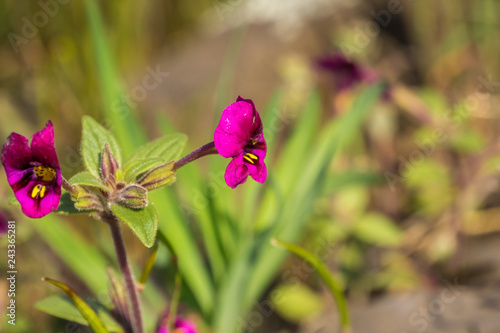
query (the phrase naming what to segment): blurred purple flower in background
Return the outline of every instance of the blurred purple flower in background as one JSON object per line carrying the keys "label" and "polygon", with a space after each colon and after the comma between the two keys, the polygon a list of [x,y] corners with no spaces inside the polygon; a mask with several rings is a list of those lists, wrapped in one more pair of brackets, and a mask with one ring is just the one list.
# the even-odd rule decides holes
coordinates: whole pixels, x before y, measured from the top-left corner
{"label": "blurred purple flower in background", "polygon": [[351,88],[360,83],[371,83],[376,81],[379,79],[379,75],[375,72],[353,61],[347,59],[342,53],[337,52],[318,58],[315,63],[316,67],[332,74],[334,78],[336,86],[338,90],[343,90]]}

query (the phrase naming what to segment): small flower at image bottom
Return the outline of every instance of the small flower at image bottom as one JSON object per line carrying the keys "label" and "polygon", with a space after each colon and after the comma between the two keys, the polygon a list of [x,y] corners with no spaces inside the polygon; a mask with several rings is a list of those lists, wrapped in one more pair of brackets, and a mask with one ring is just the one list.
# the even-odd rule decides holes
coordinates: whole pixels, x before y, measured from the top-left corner
{"label": "small flower at image bottom", "polygon": [[2,149],[1,160],[6,172],[8,182],[21,206],[24,214],[29,217],[34,218],[40,218],[48,214],[58,208],[61,195],[61,184],[62,180],[60,168],[54,144],[54,129],[51,121],[48,121],[45,128],[33,135],[30,146],[27,138],[17,133],[12,133],[8,138]]}
{"label": "small flower at image bottom", "polygon": [[[175,321],[173,331],[172,333],[197,333],[196,326],[191,321],[183,319],[177,317]],[[162,325],[157,331],[157,333],[170,333],[168,328],[166,325]]]}

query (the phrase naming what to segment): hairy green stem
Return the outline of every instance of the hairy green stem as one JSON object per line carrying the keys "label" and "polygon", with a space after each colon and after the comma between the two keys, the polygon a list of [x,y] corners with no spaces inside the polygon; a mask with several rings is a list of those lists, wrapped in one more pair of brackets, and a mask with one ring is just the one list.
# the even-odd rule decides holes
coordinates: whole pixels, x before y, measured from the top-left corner
{"label": "hairy green stem", "polygon": [[77,196],[78,192],[75,187],[71,184],[62,176],[61,175],[62,182],[62,186],[69,194],[73,196]]}

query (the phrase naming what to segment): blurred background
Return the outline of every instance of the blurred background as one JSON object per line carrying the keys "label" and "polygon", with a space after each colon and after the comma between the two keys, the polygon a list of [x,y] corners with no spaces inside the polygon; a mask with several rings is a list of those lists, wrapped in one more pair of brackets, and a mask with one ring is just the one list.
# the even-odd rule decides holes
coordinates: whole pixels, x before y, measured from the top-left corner
{"label": "blurred background", "polygon": [[[90,115],[116,134],[126,155],[142,143],[170,132],[184,132],[189,138],[186,153],[212,140],[221,111],[239,96],[252,99],[264,119],[265,135],[270,147],[266,161],[270,175],[264,187],[250,180],[233,191],[223,184],[223,172],[229,160],[211,155],[179,171],[173,187],[151,198],[160,211],[160,228],[176,249],[184,281],[180,311],[204,332],[274,332],[337,332],[338,322],[334,301],[310,267],[267,244],[270,236],[282,237],[311,250],[325,262],[346,291],[355,332],[457,332],[480,333],[500,331],[500,195],[499,94],[500,87],[499,36],[500,1],[491,0],[472,1],[390,0],[353,1],[331,0],[226,0],[74,1],[64,0],[18,1],[7,0],[0,2],[0,139],[14,131],[29,137],[51,118],[56,132],[56,146],[64,175],[67,179],[83,169],[79,151],[82,115]],[[5,177],[1,175],[0,208],[6,219],[17,221],[17,325],[11,328],[2,314],[1,332],[88,332],[84,326],[74,325],[33,308],[37,302],[60,291],[39,280],[43,275],[67,282],[80,294],[106,304],[108,283],[105,268],[115,264],[108,229],[86,216],[52,216],[32,221],[7,203],[12,194]],[[150,332],[171,298],[174,271],[170,253],[162,245],[144,295]],[[137,276],[150,253],[129,231],[125,236]],[[5,312],[8,285],[5,279],[0,280],[0,308]],[[7,240],[3,236],[0,268],[6,272]],[[378,82],[384,82],[384,89],[373,101],[368,98]],[[365,104],[370,104],[358,121],[350,116]]]}

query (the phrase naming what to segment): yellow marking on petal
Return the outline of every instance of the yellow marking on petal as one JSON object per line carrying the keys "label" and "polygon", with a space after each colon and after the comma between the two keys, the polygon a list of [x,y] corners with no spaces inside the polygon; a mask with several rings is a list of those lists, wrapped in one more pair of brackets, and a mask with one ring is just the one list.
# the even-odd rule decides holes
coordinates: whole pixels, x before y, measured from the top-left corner
{"label": "yellow marking on petal", "polygon": [[38,196],[43,199],[46,194],[46,186],[44,186],[39,184],[34,186],[31,193],[31,197],[34,199],[38,197]]}
{"label": "yellow marking on petal", "polygon": [[40,198],[44,198],[44,197],[46,193],[46,186],[42,186],[40,192]]}
{"label": "yellow marking on petal", "polygon": [[36,175],[39,179],[39,181],[48,182],[49,182],[53,181],[56,175],[56,171],[53,168],[44,166],[36,166],[32,169],[34,169]]}
{"label": "yellow marking on petal", "polygon": [[255,154],[249,153],[247,151],[246,156],[247,156],[254,160],[258,160],[258,156],[254,155]]}
{"label": "yellow marking on petal", "polygon": [[32,190],[31,196],[33,199],[37,197],[42,187],[42,186],[38,184],[39,185],[34,186],[34,188]]}
{"label": "yellow marking on petal", "polygon": [[248,156],[244,155],[243,158],[251,164],[254,164],[254,161],[250,158]]}

